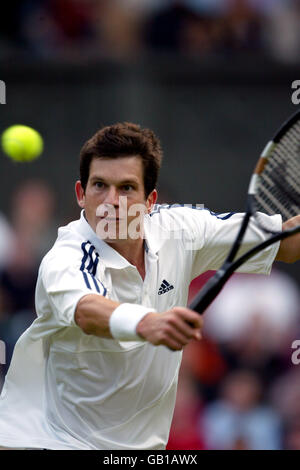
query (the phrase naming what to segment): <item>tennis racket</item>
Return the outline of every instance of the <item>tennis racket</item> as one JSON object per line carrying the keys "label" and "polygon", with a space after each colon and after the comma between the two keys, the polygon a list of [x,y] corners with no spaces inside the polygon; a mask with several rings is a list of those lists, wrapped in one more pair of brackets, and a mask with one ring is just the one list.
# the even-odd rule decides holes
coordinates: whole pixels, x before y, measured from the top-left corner
{"label": "tennis racket", "polygon": [[[283,222],[300,213],[300,110],[283,124],[274,137],[265,147],[258,161],[250,180],[247,198],[246,211],[236,238],[223,265],[208,281],[194,298],[188,308],[202,314],[216,297],[232,274],[244,263],[259,252],[274,243],[300,232],[300,225],[280,232],[274,232],[267,227],[261,212],[271,215],[278,214],[282,215]],[[244,237],[250,218],[254,218],[257,224],[269,237],[263,242],[254,247],[237,259],[235,259]]]}

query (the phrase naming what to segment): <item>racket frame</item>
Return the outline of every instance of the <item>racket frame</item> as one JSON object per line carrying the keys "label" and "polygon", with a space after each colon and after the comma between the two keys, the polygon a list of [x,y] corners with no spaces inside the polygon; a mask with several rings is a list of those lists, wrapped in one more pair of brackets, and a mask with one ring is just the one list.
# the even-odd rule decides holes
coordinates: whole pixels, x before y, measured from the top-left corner
{"label": "racket frame", "polygon": [[[300,224],[296,227],[279,232],[275,232],[267,229],[266,227],[262,227],[258,220],[255,216],[256,212],[255,207],[255,196],[260,177],[269,159],[277,144],[285,134],[300,118],[300,111],[297,111],[293,116],[284,123],[272,140],[267,143],[262,152],[251,177],[248,189],[248,193],[246,207],[246,211],[237,236],[224,263],[208,281],[190,303],[189,308],[203,315],[203,313],[219,293],[227,281],[238,268],[252,257],[269,246],[286,238],[300,232]],[[270,238],[252,248],[234,262],[234,259],[241,245],[250,220],[253,215],[257,223],[265,232],[273,234]]]}

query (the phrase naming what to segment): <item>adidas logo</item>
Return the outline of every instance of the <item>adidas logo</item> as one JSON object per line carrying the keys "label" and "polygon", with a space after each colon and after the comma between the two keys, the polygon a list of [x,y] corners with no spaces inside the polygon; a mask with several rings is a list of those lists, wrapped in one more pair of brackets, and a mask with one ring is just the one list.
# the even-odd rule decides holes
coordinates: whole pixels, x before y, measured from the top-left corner
{"label": "adidas logo", "polygon": [[169,284],[166,280],[163,280],[159,289],[158,294],[158,295],[162,295],[162,294],[166,293],[171,290],[174,289],[174,286]]}

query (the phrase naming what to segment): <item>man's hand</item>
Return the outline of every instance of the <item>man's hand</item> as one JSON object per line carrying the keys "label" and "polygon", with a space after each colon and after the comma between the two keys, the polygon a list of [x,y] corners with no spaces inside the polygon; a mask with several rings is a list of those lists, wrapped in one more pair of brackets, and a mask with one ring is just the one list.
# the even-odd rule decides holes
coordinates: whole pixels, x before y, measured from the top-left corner
{"label": "man's hand", "polygon": [[203,326],[203,318],[194,311],[187,308],[179,307],[175,307],[168,311],[160,313],[149,313],[138,323],[136,331],[143,338],[156,346],[160,345],[164,345],[173,350],[180,350],[192,340],[194,339],[198,340],[201,339],[201,330]]}

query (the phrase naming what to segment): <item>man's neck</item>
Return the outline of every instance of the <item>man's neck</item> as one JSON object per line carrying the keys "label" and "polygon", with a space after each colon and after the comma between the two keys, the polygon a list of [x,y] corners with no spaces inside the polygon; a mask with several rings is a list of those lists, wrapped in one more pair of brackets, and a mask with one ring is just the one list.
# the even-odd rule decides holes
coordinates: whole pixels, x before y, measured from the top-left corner
{"label": "man's neck", "polygon": [[[134,239],[118,241],[117,240],[112,242],[105,240],[108,245],[115,250],[122,256],[131,264],[136,267],[144,281],[145,275],[145,271],[144,248],[144,241],[143,237],[138,239]],[[87,222],[92,228],[95,233],[95,230],[91,225],[88,220],[84,210],[84,216]]]}
{"label": "man's neck", "polygon": [[130,242],[115,242],[109,243],[111,242],[105,242],[110,246],[118,252],[122,256],[131,264],[136,267],[144,281],[145,275],[145,270],[144,247],[144,241],[141,237],[137,240],[133,240]]}

